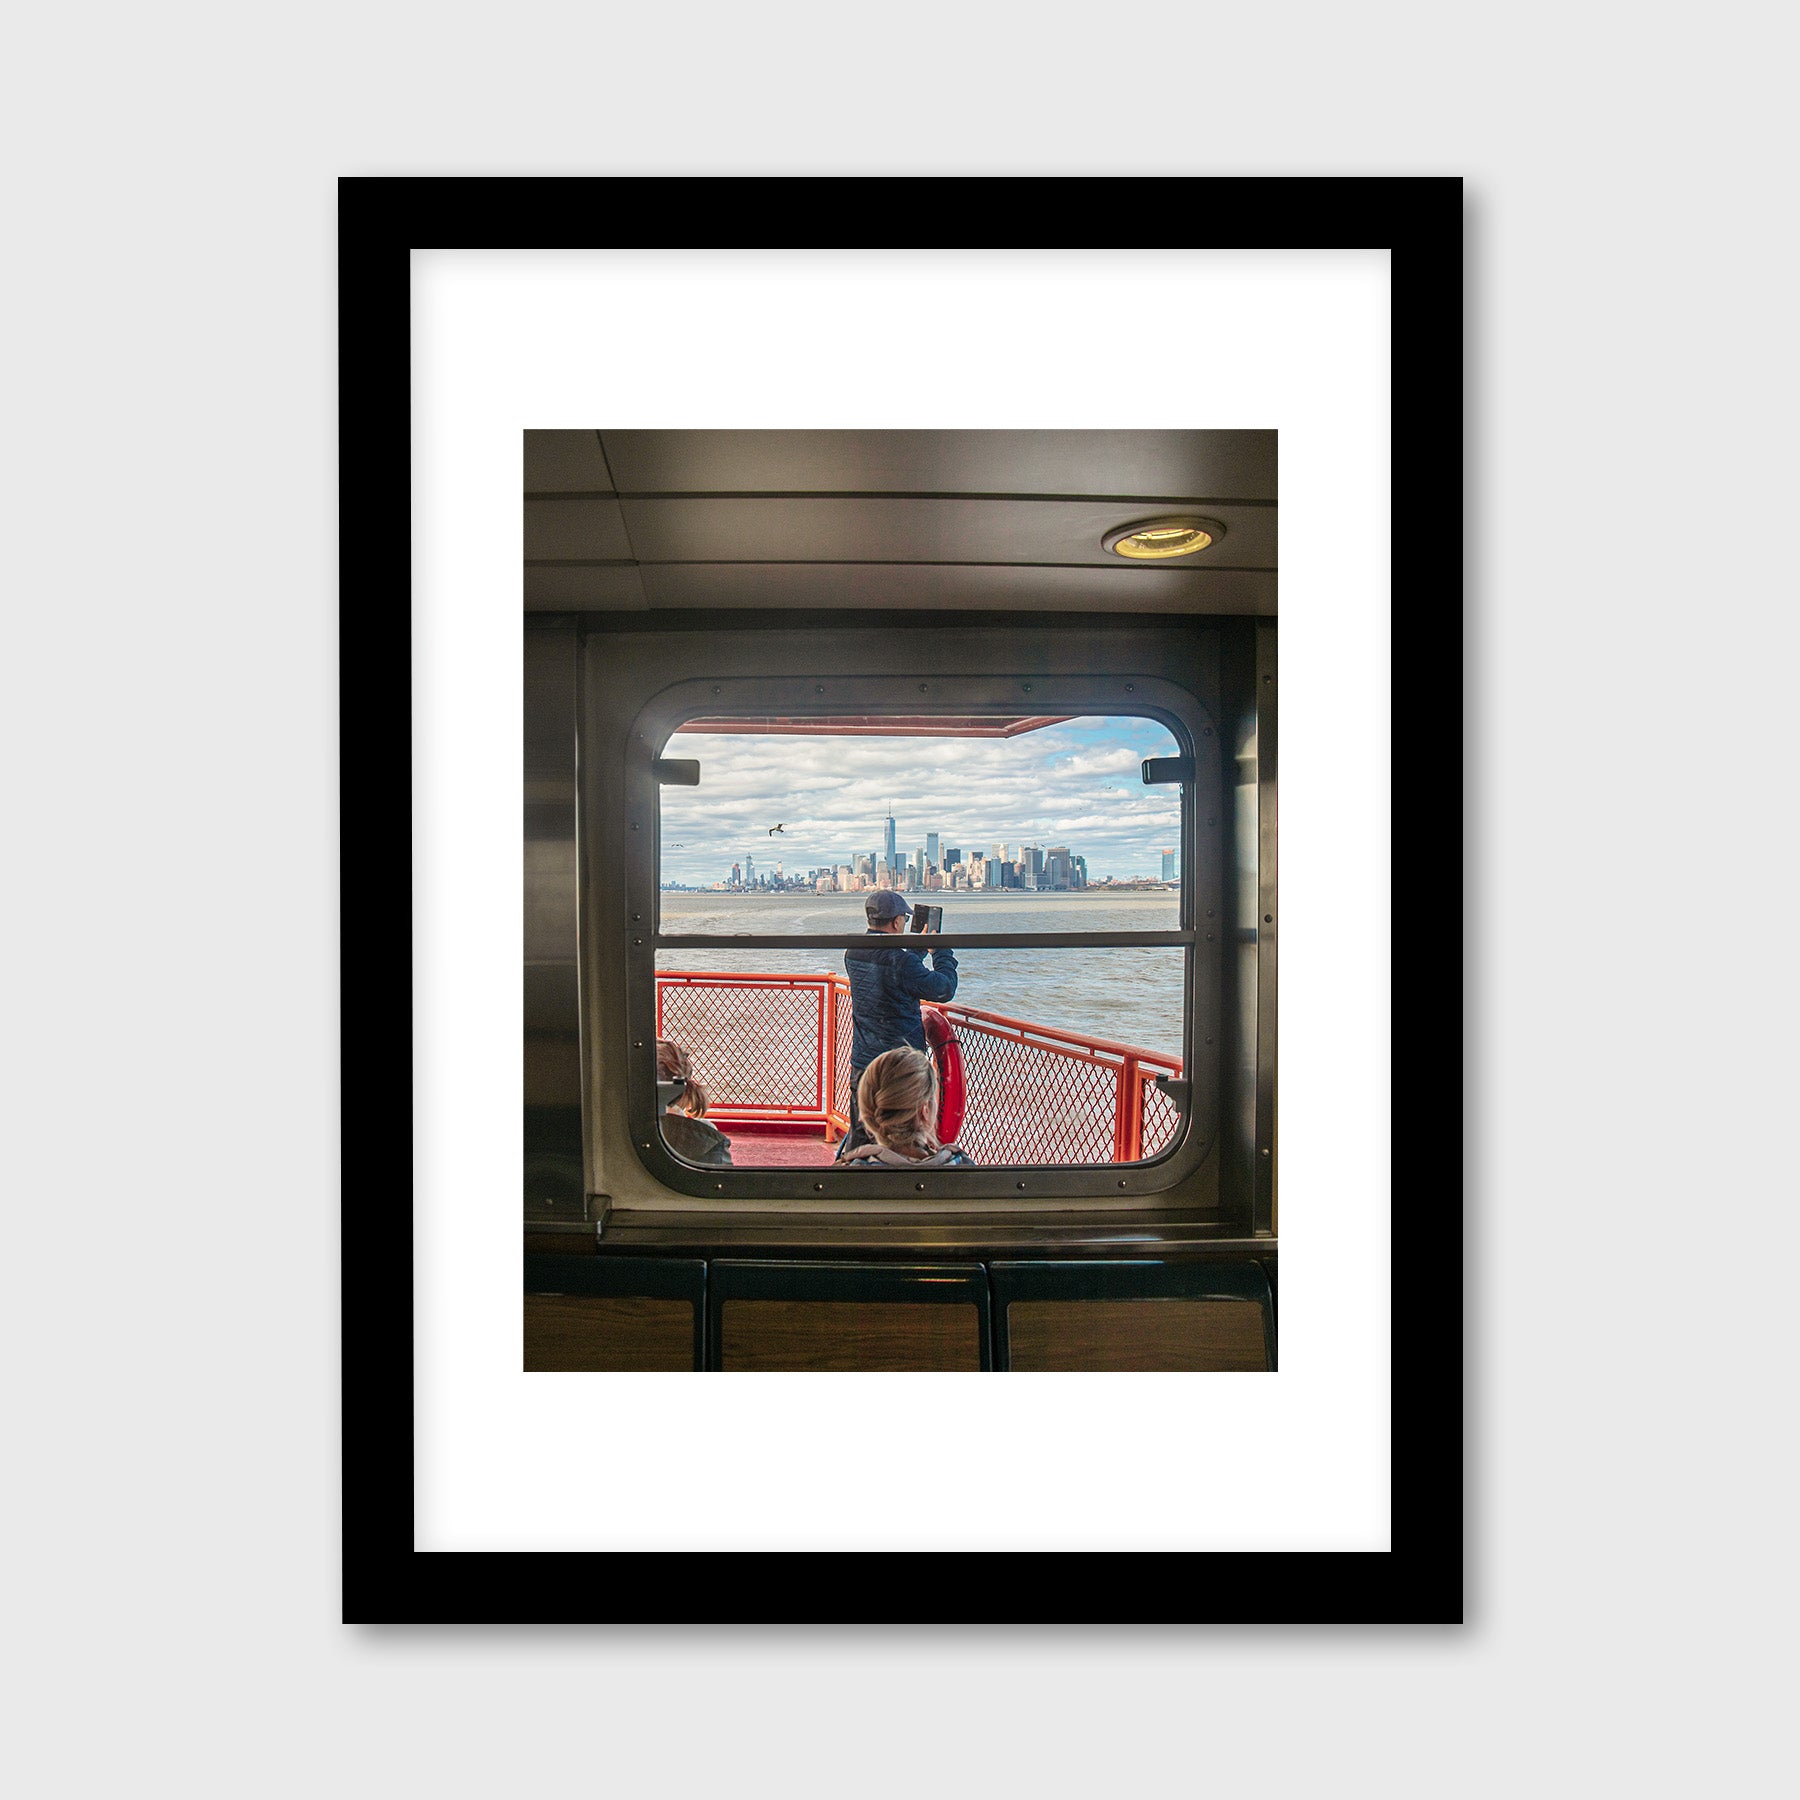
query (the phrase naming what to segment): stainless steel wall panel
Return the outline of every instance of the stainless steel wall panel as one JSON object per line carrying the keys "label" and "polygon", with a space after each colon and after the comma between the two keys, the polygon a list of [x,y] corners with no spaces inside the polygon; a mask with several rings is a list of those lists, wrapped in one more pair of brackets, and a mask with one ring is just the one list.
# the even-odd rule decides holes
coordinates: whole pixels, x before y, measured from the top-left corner
{"label": "stainless steel wall panel", "polygon": [[534,835],[573,838],[575,829],[576,773],[576,634],[572,626],[529,628],[524,633],[524,776]]}
{"label": "stainless steel wall panel", "polygon": [[1254,1225],[1259,1231],[1276,1229],[1277,994],[1278,886],[1278,783],[1277,730],[1278,702],[1277,635],[1274,625],[1258,625],[1256,637],[1258,914],[1256,920],[1257,967],[1256,1198]]}
{"label": "stainless steel wall panel", "polygon": [[1246,1230],[1251,1228],[1256,1203],[1260,890],[1257,639],[1264,627],[1261,621],[1221,622],[1221,713],[1224,742],[1224,854],[1217,893],[1203,902],[1215,908],[1226,948],[1219,1010],[1221,1195],[1228,1213]]}
{"label": "stainless steel wall panel", "polygon": [[528,1165],[533,1153],[568,1145],[570,1167],[561,1183],[539,1181],[532,1202],[539,1214],[553,1215],[563,1194],[579,1216],[584,1210],[579,1131],[581,1085],[577,875],[576,734],[577,643],[573,627],[526,630],[524,641],[524,938],[523,1103],[526,1110]]}
{"label": "stainless steel wall panel", "polygon": [[1276,434],[1272,431],[606,431],[601,435],[620,493],[947,493],[1147,496],[1166,499],[1275,501],[1277,494]]}
{"label": "stainless steel wall panel", "polygon": [[550,839],[527,837],[524,846],[525,895],[525,946],[527,965],[552,965],[573,970],[573,954],[576,941],[576,887],[575,844],[572,835]]}

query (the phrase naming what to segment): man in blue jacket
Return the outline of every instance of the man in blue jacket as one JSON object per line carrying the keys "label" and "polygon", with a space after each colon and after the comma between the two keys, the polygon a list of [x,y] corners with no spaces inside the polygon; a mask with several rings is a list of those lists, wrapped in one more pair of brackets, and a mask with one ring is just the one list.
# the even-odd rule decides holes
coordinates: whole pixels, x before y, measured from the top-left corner
{"label": "man in blue jacket", "polygon": [[[929,1054],[919,1002],[943,1003],[954,997],[958,979],[955,953],[947,947],[931,949],[931,968],[919,952],[897,941],[846,950],[845,959],[853,1013],[849,1113],[852,1128],[839,1147],[839,1157],[872,1140],[859,1118],[856,1091],[864,1070],[883,1052],[906,1045]],[[911,910],[899,892],[884,889],[871,892],[864,903],[869,935],[892,939],[902,933]]]}

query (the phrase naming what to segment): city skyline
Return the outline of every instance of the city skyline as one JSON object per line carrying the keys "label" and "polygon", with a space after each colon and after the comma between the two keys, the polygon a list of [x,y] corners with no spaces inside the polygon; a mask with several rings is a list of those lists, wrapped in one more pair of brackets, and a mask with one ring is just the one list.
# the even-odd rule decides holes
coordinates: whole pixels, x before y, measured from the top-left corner
{"label": "city skyline", "polygon": [[[784,858],[778,858],[773,869],[757,866],[752,852],[733,864],[725,877],[710,884],[664,883],[702,891],[728,889],[836,892],[865,892],[885,888],[908,893],[998,890],[1023,891],[1078,891],[1104,882],[1091,882],[1086,856],[1070,846],[996,842],[984,850],[941,844],[941,833],[931,832],[910,856],[886,851],[856,852],[837,864],[804,865],[787,872]],[[884,819],[884,844],[894,841],[892,817]],[[1162,880],[1169,880],[1170,853],[1164,850]],[[940,851],[941,863],[931,852]]]}
{"label": "city skyline", "polygon": [[1011,739],[862,738],[716,734],[685,740],[681,749],[698,753],[703,769],[698,787],[662,788],[662,880],[705,889],[728,878],[732,863],[770,872],[779,860],[787,876],[818,869],[856,868],[856,858],[885,857],[891,840],[893,862],[909,864],[937,838],[939,868],[952,849],[991,857],[997,846],[1063,848],[1086,860],[1087,880],[1159,879],[1162,855],[1179,830],[1179,790],[1142,785],[1137,767],[1144,757],[1174,755],[1179,747],[1160,723],[1142,718],[1090,717]]}

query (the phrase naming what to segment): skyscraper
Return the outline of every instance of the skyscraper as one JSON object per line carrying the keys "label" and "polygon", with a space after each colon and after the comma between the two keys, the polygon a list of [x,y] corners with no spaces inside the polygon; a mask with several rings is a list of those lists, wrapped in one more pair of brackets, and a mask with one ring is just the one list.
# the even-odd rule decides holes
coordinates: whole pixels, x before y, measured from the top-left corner
{"label": "skyscraper", "polygon": [[1161,854],[1161,878],[1165,881],[1170,881],[1176,879],[1176,866],[1177,852],[1172,849],[1162,849]]}
{"label": "skyscraper", "polygon": [[940,835],[937,831],[927,832],[926,842],[927,864],[940,866]]}
{"label": "skyscraper", "polygon": [[898,865],[895,820],[890,811],[885,820],[885,860],[890,871]]}

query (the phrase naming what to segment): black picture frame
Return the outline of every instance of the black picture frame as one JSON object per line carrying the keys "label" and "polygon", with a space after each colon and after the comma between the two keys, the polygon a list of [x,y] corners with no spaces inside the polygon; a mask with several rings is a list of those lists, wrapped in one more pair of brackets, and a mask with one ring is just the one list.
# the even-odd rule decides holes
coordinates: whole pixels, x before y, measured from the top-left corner
{"label": "black picture frame", "polygon": [[[590,1553],[418,1552],[414,1545],[412,1216],[395,1198],[411,1181],[411,1082],[396,1109],[392,1036],[361,1029],[376,993],[393,1008],[394,920],[384,913],[378,939],[357,902],[406,841],[356,773],[410,762],[410,517],[394,500],[411,437],[410,254],[415,247],[589,249],[585,220],[631,218],[634,247],[681,246],[694,218],[730,221],[731,247],[818,246],[819,221],[930,220],[932,248],[994,248],[1001,221],[1063,220],[1071,236],[1122,218],[1157,216],[1217,222],[1217,248],[1385,248],[1391,253],[1395,677],[1411,742],[1459,743],[1461,610],[1462,183],[1459,178],[475,178],[344,178],[338,193],[341,769],[343,1616],[347,1622],[662,1622],[694,1603],[670,1598],[671,1553],[619,1552],[652,1579],[634,1583]],[[892,1580],[897,1553],[798,1553],[679,1552],[708,1601],[700,1622],[938,1622],[976,1616],[996,1622],[1445,1623],[1461,1621],[1463,1604],[1462,1241],[1458,1175],[1396,1157],[1392,1265],[1392,1548],[1385,1552],[1136,1553],[1125,1581],[1106,1551],[988,1556],[979,1584]],[[1458,968],[1451,803],[1422,809],[1415,798],[1395,842],[1396,878],[1436,845],[1432,908],[1405,910],[1405,967]],[[1437,1029],[1409,995],[1405,1032],[1430,1031],[1431,1054],[1407,1061],[1406,1109],[1439,1120],[1460,1118],[1460,1021],[1439,997]],[[880,189],[881,205],[845,206],[850,187]],[[966,1615],[945,1600],[952,1591],[971,1595]]]}

